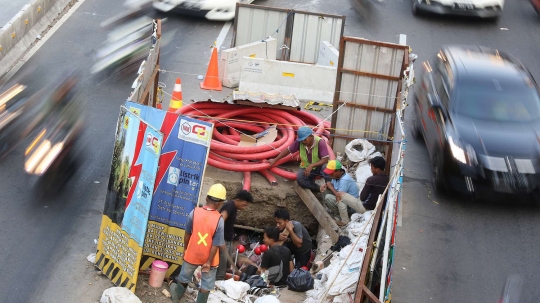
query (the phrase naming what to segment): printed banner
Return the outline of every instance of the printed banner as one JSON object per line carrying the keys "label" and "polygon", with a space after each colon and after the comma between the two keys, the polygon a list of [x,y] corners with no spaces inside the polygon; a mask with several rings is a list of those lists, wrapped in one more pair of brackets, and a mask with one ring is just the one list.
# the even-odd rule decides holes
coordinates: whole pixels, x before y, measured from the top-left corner
{"label": "printed banner", "polygon": [[163,260],[169,263],[169,269],[166,276],[177,273],[183,261],[185,225],[189,214],[196,206],[202,185],[213,128],[213,124],[131,102],[126,102],[126,106],[131,112],[136,113],[145,121],[163,133],[163,142],[156,181],[153,194],[141,265],[142,270],[149,268],[155,259]]}
{"label": "printed banner", "polygon": [[163,138],[162,134],[147,125],[134,114],[122,108],[117,125],[117,129],[105,206],[103,213],[95,264],[116,286],[125,287],[134,292],[137,280],[139,268],[147,226],[158,163]]}

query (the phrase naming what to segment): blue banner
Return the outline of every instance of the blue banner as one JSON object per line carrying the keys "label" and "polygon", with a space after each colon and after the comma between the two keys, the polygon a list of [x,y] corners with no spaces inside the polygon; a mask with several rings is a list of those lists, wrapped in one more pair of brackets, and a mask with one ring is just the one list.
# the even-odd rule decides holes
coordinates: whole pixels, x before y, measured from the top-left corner
{"label": "blue banner", "polygon": [[[168,275],[172,273],[182,262],[184,248],[183,244],[184,230],[188,215],[196,206],[203,181],[203,177],[212,135],[213,127],[211,123],[149,107],[128,101],[125,106],[132,112],[138,115],[145,121],[163,133],[163,142],[149,216],[149,220],[143,252],[145,256],[160,259],[171,263]],[[150,264],[151,259],[143,258],[141,269],[146,269]]]}
{"label": "blue banner", "polygon": [[[152,192],[154,188],[156,174],[158,167],[158,160],[161,153],[162,135],[150,127],[145,127],[143,138],[144,142],[140,146],[136,146],[133,150],[138,149],[137,158],[134,162],[130,176],[133,180],[134,192],[127,204],[122,225],[122,229],[128,233],[140,246],[143,246],[152,198]],[[141,131],[144,130],[138,126],[142,123],[129,111],[125,116],[130,119],[129,129],[135,131],[128,131],[128,134],[134,133],[135,137],[137,136],[137,130]],[[129,144],[135,144],[136,140],[130,140],[131,136],[128,135],[126,139],[126,147]]]}

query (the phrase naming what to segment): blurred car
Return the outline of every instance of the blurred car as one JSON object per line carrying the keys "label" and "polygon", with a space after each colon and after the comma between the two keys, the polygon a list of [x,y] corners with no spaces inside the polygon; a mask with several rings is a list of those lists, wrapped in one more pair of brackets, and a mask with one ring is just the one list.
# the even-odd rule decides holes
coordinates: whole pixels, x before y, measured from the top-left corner
{"label": "blurred car", "polygon": [[158,10],[164,12],[173,12],[197,16],[204,17],[209,20],[222,21],[227,21],[231,20],[235,17],[236,3],[243,3],[248,4],[254,1],[252,0],[154,0],[153,7]]}
{"label": "blurred car", "polygon": [[540,0],[531,0],[531,3],[538,14],[540,15]]}
{"label": "blurred car", "polygon": [[490,18],[497,19],[503,11],[504,4],[504,0],[412,0],[412,11],[415,15],[422,12],[426,12],[444,15],[469,16],[484,18]]}
{"label": "blurred car", "polygon": [[519,60],[501,51],[478,46],[444,46],[432,60],[424,62],[421,82],[415,85],[413,128],[413,134],[422,135],[427,146],[433,168],[433,185],[438,193],[450,188],[474,194],[479,187],[487,187],[495,192],[518,193],[537,193],[540,182],[540,95],[538,87],[531,74]]}

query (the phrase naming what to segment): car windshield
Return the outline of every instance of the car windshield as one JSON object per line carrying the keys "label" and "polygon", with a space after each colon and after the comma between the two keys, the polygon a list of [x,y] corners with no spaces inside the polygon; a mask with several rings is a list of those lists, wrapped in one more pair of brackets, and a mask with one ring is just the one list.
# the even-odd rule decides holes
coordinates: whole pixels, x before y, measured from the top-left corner
{"label": "car windshield", "polygon": [[505,122],[529,122],[540,118],[540,99],[537,91],[531,82],[528,84],[524,81],[512,81],[500,82],[497,79],[479,80],[468,81],[457,86],[455,99],[453,109],[457,114],[471,118],[476,119]]}

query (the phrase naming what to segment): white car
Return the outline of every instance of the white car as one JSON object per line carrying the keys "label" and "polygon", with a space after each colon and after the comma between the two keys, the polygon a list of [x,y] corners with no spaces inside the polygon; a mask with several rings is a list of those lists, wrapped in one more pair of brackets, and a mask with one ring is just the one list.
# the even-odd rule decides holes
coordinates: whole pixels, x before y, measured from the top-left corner
{"label": "white car", "polygon": [[154,0],[153,7],[158,10],[164,12],[174,12],[204,17],[209,20],[224,21],[232,20],[235,16],[236,7],[236,3],[244,3],[248,4],[254,1],[252,0]]}
{"label": "white car", "polygon": [[445,15],[470,16],[485,18],[490,18],[497,19],[502,12],[504,5],[504,0],[412,0],[412,11],[415,15],[421,12],[427,12]]}

